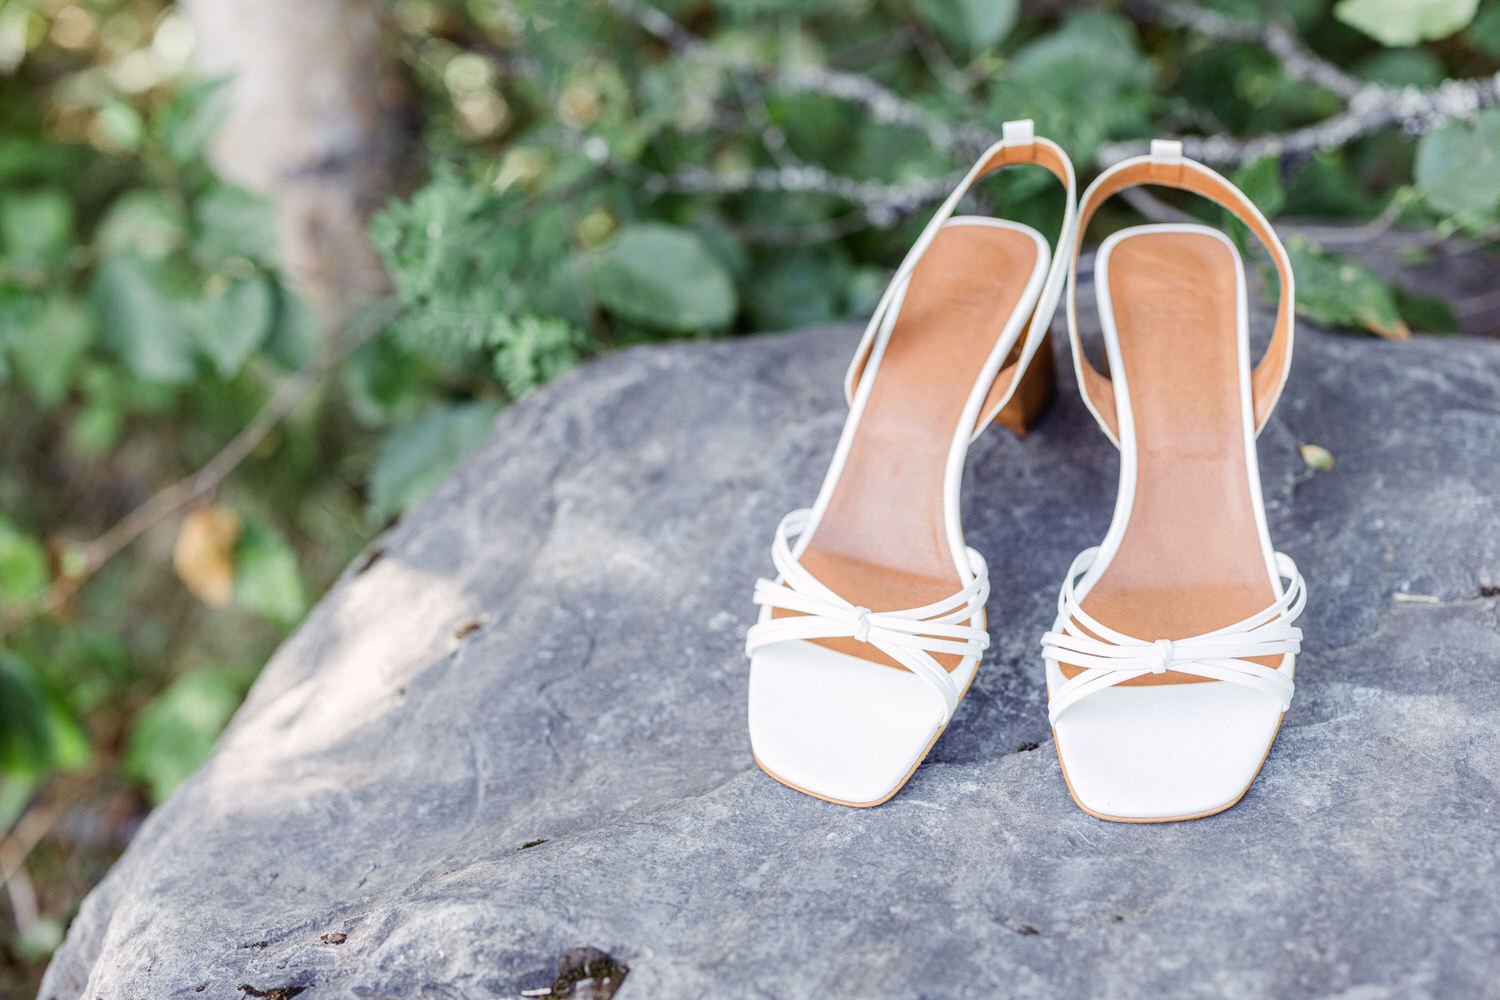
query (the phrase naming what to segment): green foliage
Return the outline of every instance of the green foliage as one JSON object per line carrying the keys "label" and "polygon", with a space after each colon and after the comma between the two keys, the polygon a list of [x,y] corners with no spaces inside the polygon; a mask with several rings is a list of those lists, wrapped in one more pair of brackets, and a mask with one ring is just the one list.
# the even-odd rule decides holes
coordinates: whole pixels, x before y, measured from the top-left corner
{"label": "green foliage", "polygon": [[[205,465],[300,370],[337,347],[281,275],[271,207],[214,175],[204,153],[226,106],[222,82],[187,83],[158,40],[186,25],[166,0],[26,1],[3,8],[18,63],[0,81],[0,451],[0,833],[37,799],[54,773],[78,769],[109,785],[122,773],[159,801],[205,756],[256,667],[322,588],[384,523],[410,509],[483,441],[503,407],[596,354],[628,344],[847,321],[867,315],[931,206],[900,197],[904,185],[942,187],[1007,119],[1028,117],[1070,151],[1086,184],[1104,144],[1165,134],[1272,135],[1296,132],[1343,108],[1340,97],[1298,78],[1261,45],[1161,25],[1151,5],[1025,5],[1012,0],[651,0],[697,41],[691,47],[647,33],[623,5],[546,0],[401,0],[391,5],[421,104],[427,183],[377,212],[369,232],[394,285],[386,325],[271,434],[209,500],[230,531],[181,580],[152,547],[129,550],[72,595],[87,545],[149,494]],[[1390,131],[1307,156],[1270,157],[1228,172],[1269,217],[1365,224],[1374,218],[1492,243],[1500,226],[1500,110],[1489,109],[1411,137]],[[1500,55],[1500,4],[1455,0],[1301,0],[1272,5],[1320,56],[1358,79],[1417,88],[1495,72]],[[1351,258],[1293,239],[1299,312],[1320,323],[1396,336],[1457,328],[1453,305],[1394,286]],[[1053,184],[1035,169],[984,183],[973,201],[1050,232],[1062,206]],[[41,956],[55,943],[58,913],[35,923],[9,953]],[[807,84],[827,71],[867,82],[863,101]],[[1267,16],[1262,0],[1212,0],[1203,6],[1249,21]],[[1140,221],[1117,198],[1106,225]],[[41,597],[61,594],[59,614],[44,613]]]}

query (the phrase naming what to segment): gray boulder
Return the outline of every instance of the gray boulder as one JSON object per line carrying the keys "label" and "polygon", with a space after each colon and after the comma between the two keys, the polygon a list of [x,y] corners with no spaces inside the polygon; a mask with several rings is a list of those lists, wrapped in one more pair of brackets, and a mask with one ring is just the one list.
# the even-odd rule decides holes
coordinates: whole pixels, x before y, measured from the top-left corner
{"label": "gray boulder", "polygon": [[[993,643],[958,716],[904,791],[878,809],[845,809],[784,789],[752,764],[744,723],[748,597],[779,516],[811,500],[845,414],[839,382],[858,331],[833,327],[791,335],[635,349],[603,359],[533,395],[502,416],[490,443],[348,572],[268,665],[209,762],[151,816],[122,860],[86,901],[45,979],[42,1000],[287,997],[355,999],[512,997],[553,986],[565,955],[593,946],[629,968],[619,998],[1337,996],[1346,998],[1500,996],[1500,342],[1456,339],[1388,343],[1303,329],[1290,386],[1260,445],[1273,540],[1302,566],[1311,590],[1296,700],[1260,778],[1237,808],[1207,819],[1153,827],[1099,822],[1071,804],[1050,743],[1038,646],[1069,559],[1103,534],[1113,504],[1116,457],[1066,379],[1058,405],[1028,437],[988,432],[970,454],[966,534],[991,561]],[[1331,472],[1310,471],[1297,448],[1312,441],[1337,457]],[[600,975],[574,994],[608,996]]]}

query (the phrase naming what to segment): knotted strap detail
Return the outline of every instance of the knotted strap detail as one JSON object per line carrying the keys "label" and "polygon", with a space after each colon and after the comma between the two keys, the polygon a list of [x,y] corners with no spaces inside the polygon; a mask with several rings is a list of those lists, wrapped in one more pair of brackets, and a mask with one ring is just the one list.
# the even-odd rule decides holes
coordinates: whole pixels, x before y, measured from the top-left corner
{"label": "knotted strap detail", "polygon": [[810,508],[790,512],[779,524],[772,546],[772,559],[779,575],[776,580],[757,579],[753,600],[759,606],[798,612],[794,615],[767,619],[751,627],[747,634],[746,653],[778,642],[848,637],[873,646],[927,682],[944,703],[945,719],[952,716],[961,694],[948,671],[937,662],[933,653],[979,657],[990,643],[986,630],[966,624],[982,612],[989,593],[988,569],[983,557],[972,548],[966,548],[972,581],[946,600],[916,608],[877,612],[853,604],[819,582],[793,555],[792,542],[804,533],[812,517]]}
{"label": "knotted strap detail", "polygon": [[[1283,593],[1271,606],[1241,621],[1209,633],[1186,638],[1145,640],[1121,634],[1083,612],[1076,591],[1077,582],[1094,563],[1100,550],[1096,546],[1081,553],[1069,569],[1059,597],[1059,616],[1053,630],[1043,635],[1042,644],[1046,658],[1085,669],[1061,685],[1049,700],[1049,715],[1053,725],[1066,709],[1085,697],[1140,676],[1173,671],[1247,686],[1279,698],[1285,712],[1295,691],[1290,669],[1301,644],[1302,631],[1292,625],[1306,605],[1305,584],[1292,559],[1278,551],[1275,556],[1278,573],[1286,583]],[[1269,667],[1253,661],[1254,657],[1281,656],[1278,668]]]}

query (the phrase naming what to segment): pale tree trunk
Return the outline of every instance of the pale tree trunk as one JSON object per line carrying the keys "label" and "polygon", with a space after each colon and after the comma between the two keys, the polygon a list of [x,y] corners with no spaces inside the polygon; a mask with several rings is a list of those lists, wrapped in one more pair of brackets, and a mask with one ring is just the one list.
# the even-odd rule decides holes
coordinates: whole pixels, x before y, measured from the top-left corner
{"label": "pale tree trunk", "polygon": [[228,116],[211,149],[215,166],[227,178],[270,197],[276,205],[282,263],[294,285],[305,294],[329,330],[341,326],[358,306],[387,289],[387,278],[364,233],[369,215],[406,186],[414,161],[414,109],[401,66],[393,51],[386,4],[379,0],[181,0],[196,32],[199,64],[205,76],[228,77]]}

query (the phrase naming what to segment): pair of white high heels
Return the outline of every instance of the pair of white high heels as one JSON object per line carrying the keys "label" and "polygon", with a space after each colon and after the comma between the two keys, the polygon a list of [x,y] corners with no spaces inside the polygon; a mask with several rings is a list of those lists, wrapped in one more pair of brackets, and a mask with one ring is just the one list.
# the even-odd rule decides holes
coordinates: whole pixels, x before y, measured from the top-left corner
{"label": "pair of white high heels", "polygon": [[[1293,341],[1293,280],[1286,252],[1262,214],[1235,186],[1167,141],[1105,170],[1075,202],[1074,171],[1065,153],[1023,121],[1005,124],[1002,140],[985,152],[923,230],[875,310],[845,379],[850,413],[816,502],[783,518],[772,545],[776,579],[756,581],[760,619],[749,631],[749,727],[755,758],[765,771],[791,788],[847,806],[879,805],[904,785],[955,713],[988,643],[985,614],[989,585],[985,560],[962,538],[959,495],[967,447],[990,421],[1023,432],[1050,400],[1054,369],[1045,338],[1065,282],[1073,361],[1085,403],[1122,454],[1114,519],[1102,543],[1080,554],[1064,576],[1057,621],[1042,639],[1051,723],[1065,778],[1078,806],[1100,818],[1133,821],[1181,820],[1225,810],[1244,794],[1264,761],[1291,697],[1304,588],[1293,562],[1270,547],[1253,443],[1286,383]],[[1082,233],[1101,202],[1124,188],[1144,183],[1187,190],[1222,204],[1266,246],[1280,277],[1276,327],[1262,361],[1250,365],[1244,268],[1233,241],[1199,225],[1151,225],[1119,230],[1099,246],[1093,271],[1110,375],[1097,373],[1081,349],[1074,300]],[[1027,163],[1049,170],[1065,187],[1068,200],[1054,252],[1040,233],[1014,221],[952,214],[968,188],[994,170]]]}

